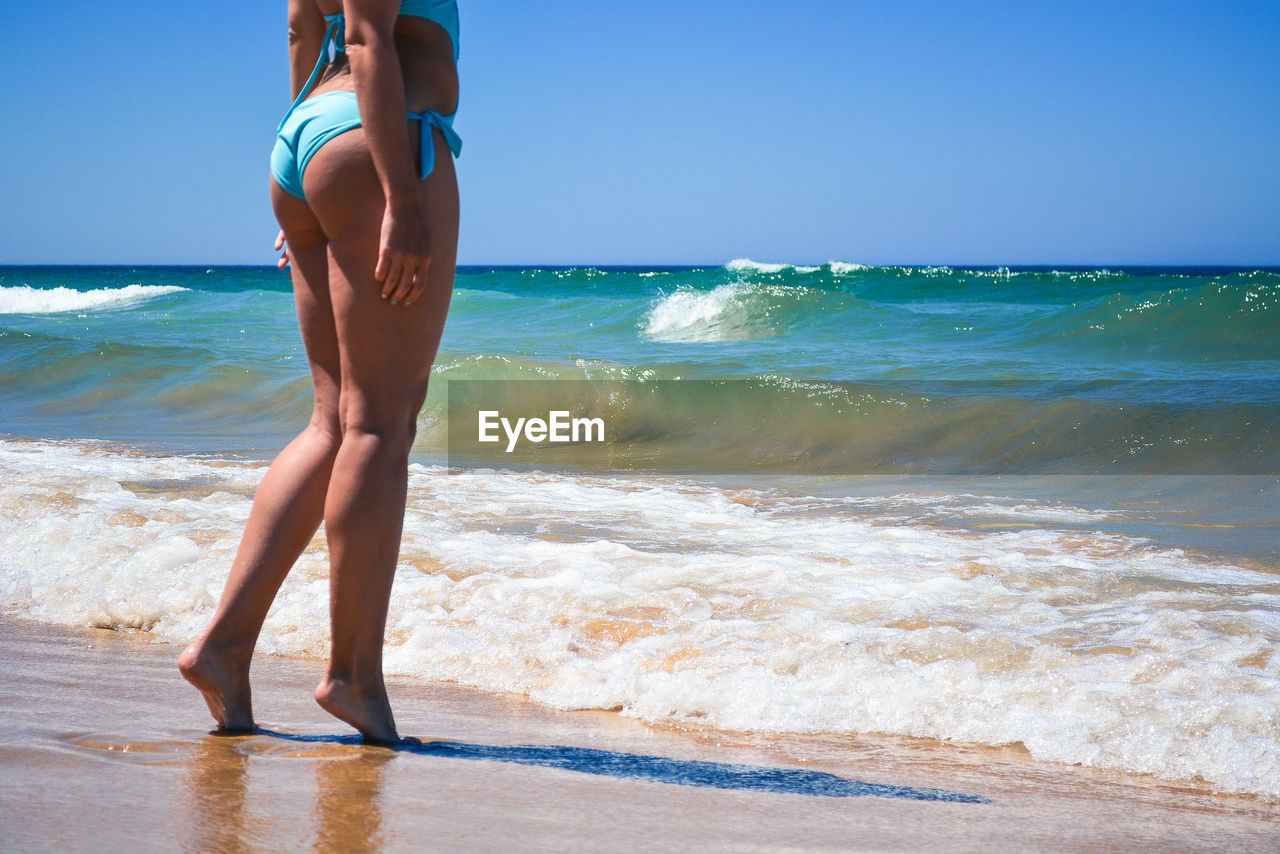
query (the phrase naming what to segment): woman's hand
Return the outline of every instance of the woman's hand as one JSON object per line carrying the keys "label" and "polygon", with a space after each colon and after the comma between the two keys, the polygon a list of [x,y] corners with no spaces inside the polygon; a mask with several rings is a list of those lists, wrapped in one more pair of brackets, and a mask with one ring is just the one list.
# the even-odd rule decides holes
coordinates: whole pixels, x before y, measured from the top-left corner
{"label": "woman's hand", "polygon": [[430,252],[430,240],[424,212],[419,205],[395,206],[388,204],[383,217],[378,261],[375,270],[375,278],[382,283],[380,295],[394,305],[401,303],[408,306],[418,299],[425,288]]}
{"label": "woman's hand", "polygon": [[403,76],[398,57],[394,29],[400,6],[399,0],[344,0],[346,51],[365,137],[386,201],[374,279],[382,283],[381,296],[394,304],[411,304],[423,293],[427,273],[430,245],[415,155],[406,128],[407,115]]}
{"label": "woman's hand", "polygon": [[282,253],[277,262],[277,268],[281,270],[287,269],[289,265],[289,260],[285,236],[283,230],[280,230],[275,241],[275,249]]}

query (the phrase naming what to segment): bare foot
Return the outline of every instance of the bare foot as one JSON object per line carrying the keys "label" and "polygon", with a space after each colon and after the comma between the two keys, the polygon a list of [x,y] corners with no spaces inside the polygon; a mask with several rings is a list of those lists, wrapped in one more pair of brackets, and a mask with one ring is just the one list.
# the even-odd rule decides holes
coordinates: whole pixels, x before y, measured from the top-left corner
{"label": "bare foot", "polygon": [[184,678],[201,692],[212,715],[221,729],[227,732],[249,732],[254,730],[248,672],[250,655],[222,651],[202,637],[191,643],[179,658],[178,666]]}
{"label": "bare foot", "polygon": [[329,713],[357,729],[368,743],[391,746],[399,742],[388,698],[383,685],[366,686],[327,675],[315,690],[315,698],[318,704]]}

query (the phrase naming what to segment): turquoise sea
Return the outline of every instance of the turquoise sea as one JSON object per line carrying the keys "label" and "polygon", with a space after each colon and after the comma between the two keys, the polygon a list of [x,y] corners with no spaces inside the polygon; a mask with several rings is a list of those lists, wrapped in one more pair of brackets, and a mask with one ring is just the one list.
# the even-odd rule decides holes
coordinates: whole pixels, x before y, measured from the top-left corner
{"label": "turquoise sea", "polygon": [[[462,267],[415,450],[408,519],[388,638],[389,671],[520,693],[556,707],[613,709],[654,722],[762,732],[876,732],[1024,748],[1038,759],[1109,767],[1274,799],[1280,790],[1280,269],[875,267],[835,261],[810,267],[739,260],[710,267]],[[286,275],[263,267],[0,267],[0,608],[39,620],[146,632],[181,642],[208,620],[264,464],[307,421],[311,396]],[[588,380],[609,392],[596,409],[644,464],[626,472],[580,455],[520,466],[450,457],[448,386],[483,379],[525,406],[555,405],[554,380]],[[326,644],[325,546],[318,538],[288,581],[262,635],[265,652],[323,656]]]}

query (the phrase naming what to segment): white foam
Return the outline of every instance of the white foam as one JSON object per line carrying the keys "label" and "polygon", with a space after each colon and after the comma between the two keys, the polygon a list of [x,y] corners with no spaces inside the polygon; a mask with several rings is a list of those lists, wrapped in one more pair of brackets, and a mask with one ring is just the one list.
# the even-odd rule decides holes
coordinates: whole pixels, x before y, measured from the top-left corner
{"label": "white foam", "polygon": [[0,314],[41,314],[80,311],[98,308],[119,308],[144,300],[189,289],[176,286],[149,286],[138,284],[133,284],[120,288],[108,288],[80,291],[65,287],[45,288],[33,288],[27,285],[0,287]]}
{"label": "white foam", "polygon": [[776,336],[784,332],[782,312],[788,307],[805,298],[807,292],[804,288],[773,286],[737,281],[720,285],[709,292],[683,287],[660,297],[641,320],[641,333],[653,340],[667,342],[701,342],[747,340]]}
{"label": "white foam", "polygon": [[904,493],[887,496],[865,497],[847,497],[840,499],[843,503],[876,508],[881,511],[900,508],[925,509],[935,518],[977,517],[1023,521],[1066,523],[1094,523],[1116,518],[1118,514],[1114,511],[1105,512],[1058,503],[1020,499],[1000,499],[989,496],[978,496],[970,494],[918,494]]}
{"label": "white foam", "polygon": [[757,262],[746,258],[738,258],[732,260],[725,265],[726,270],[733,272],[752,272],[764,274],[774,274],[786,271],[791,271],[803,273],[811,273],[816,272],[821,268],[817,266],[802,266],[780,263]]}
{"label": "white foam", "polygon": [[847,262],[834,260],[830,260],[827,265],[834,275],[849,275],[854,273],[871,269],[868,265]]}
{"label": "white foam", "polygon": [[[978,531],[891,520],[910,494],[848,501],[760,492],[735,493],[672,480],[445,471],[414,466],[410,474],[410,504],[389,623],[386,663],[388,671],[524,694],[561,708],[614,708],[649,721],[698,723],[747,731],[881,732],[996,745],[1021,742],[1036,758],[1208,781],[1222,791],[1280,795],[1280,576],[1188,556],[1133,537],[1065,530]],[[62,623],[144,629],[180,643],[201,630],[216,603],[262,467],[240,463],[122,453],[100,445],[0,442],[0,604],[30,616]],[[317,540],[285,583],[264,629],[260,647],[267,652],[323,656],[327,643],[326,554]],[[933,506],[1090,519],[1089,508],[995,502],[988,495],[921,498]]]}

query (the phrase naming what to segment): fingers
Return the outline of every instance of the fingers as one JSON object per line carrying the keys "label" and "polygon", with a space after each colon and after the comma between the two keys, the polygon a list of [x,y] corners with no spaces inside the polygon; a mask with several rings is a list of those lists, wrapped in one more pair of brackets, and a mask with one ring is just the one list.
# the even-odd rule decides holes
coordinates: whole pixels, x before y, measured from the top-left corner
{"label": "fingers", "polygon": [[394,302],[395,296],[399,290],[400,280],[404,270],[400,254],[393,252],[388,260],[386,276],[381,291],[381,296]]}
{"label": "fingers", "polygon": [[[384,252],[380,257],[374,276],[382,281],[380,296],[392,305],[411,305],[422,293],[425,288],[429,260],[423,257]],[[385,270],[385,276],[379,277],[377,272]]]}
{"label": "fingers", "polygon": [[421,293],[424,288],[427,268],[425,264],[401,267],[401,274],[393,287],[386,289],[385,296],[392,305],[410,305]]}
{"label": "fingers", "polygon": [[284,271],[290,264],[286,244],[286,239],[283,230],[280,230],[275,238],[274,248],[282,253],[276,263],[277,268]]}
{"label": "fingers", "polygon": [[416,277],[412,288],[406,296],[404,300],[404,305],[409,306],[416,302],[425,290],[426,278],[426,270],[424,269],[421,274]]}
{"label": "fingers", "polygon": [[421,209],[414,206],[398,208],[389,204],[384,214],[378,260],[375,266],[375,278],[381,282],[380,296],[392,305],[409,305],[424,289],[429,261],[429,235]]}

